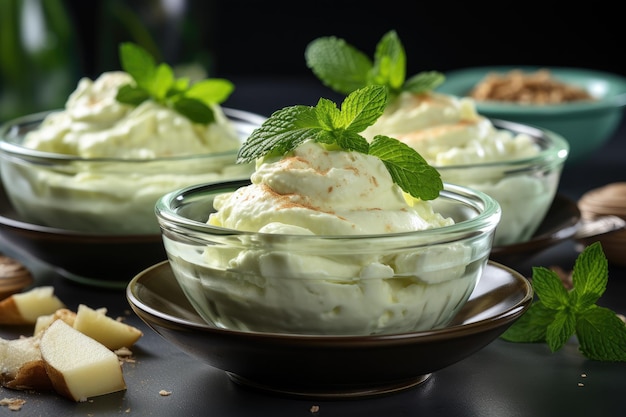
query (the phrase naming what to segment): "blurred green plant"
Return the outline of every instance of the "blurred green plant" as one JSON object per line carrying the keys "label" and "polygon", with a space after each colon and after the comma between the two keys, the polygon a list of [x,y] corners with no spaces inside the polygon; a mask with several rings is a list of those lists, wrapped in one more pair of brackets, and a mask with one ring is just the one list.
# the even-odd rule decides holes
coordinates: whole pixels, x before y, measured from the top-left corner
{"label": "blurred green plant", "polygon": [[105,71],[119,70],[118,45],[123,42],[131,41],[144,48],[160,62],[166,61],[172,64],[178,77],[187,77],[194,81],[206,78],[213,65],[211,28],[214,14],[213,3],[200,0],[182,0],[178,2],[163,2],[159,0],[91,0],[83,2],[79,0],[0,0],[0,124],[12,118],[36,112],[61,108],[81,77],[95,78]]}
{"label": "blurred green plant", "polygon": [[0,123],[12,118],[34,112],[62,107],[68,95],[75,86],[78,70],[74,30],[72,22],[63,2],[59,0],[0,0]]}

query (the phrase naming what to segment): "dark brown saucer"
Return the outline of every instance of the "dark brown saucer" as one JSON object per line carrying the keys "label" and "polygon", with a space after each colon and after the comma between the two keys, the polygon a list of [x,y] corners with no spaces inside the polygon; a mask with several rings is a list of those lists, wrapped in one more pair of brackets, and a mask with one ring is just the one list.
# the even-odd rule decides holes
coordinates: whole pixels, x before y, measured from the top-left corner
{"label": "dark brown saucer", "polygon": [[278,334],[235,331],[216,328],[203,321],[186,299],[173,275],[169,262],[165,261],[143,271],[130,281],[126,293],[131,308],[152,329],[185,352],[227,373],[233,382],[264,391],[292,397],[326,399],[362,398],[389,394],[411,388],[425,381],[433,372],[453,364],[473,354],[497,338],[528,309],[532,300],[532,289],[528,281],[519,273],[507,267],[490,261],[470,299],[448,327],[438,330],[401,334],[365,336],[327,336]]}
{"label": "dark brown saucer", "polygon": [[581,214],[576,202],[558,193],[554,199],[552,204],[539,227],[531,239],[524,242],[502,246],[494,246],[491,252],[490,259],[496,262],[515,267],[517,263],[526,261],[533,256],[548,248],[572,237],[576,234]]}
{"label": "dark brown saucer", "polygon": [[1,184],[0,185],[0,236],[19,252],[33,257],[50,265],[66,278],[85,284],[101,287],[124,289],[130,280],[138,273],[150,266],[167,258],[160,233],[156,235],[97,235],[43,226],[22,221],[11,205]]}

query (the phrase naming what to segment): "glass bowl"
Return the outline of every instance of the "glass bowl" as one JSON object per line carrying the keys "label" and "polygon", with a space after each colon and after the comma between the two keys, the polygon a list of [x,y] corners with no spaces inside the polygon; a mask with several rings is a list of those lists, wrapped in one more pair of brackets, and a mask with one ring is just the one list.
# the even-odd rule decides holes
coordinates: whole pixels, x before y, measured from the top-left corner
{"label": "glass bowl", "polygon": [[517,123],[500,120],[492,120],[493,125],[499,130],[512,132],[514,135],[525,134],[531,137],[541,150],[536,155],[519,159],[475,164],[436,166],[444,181],[472,188],[488,194],[497,200],[502,210],[502,216],[494,237],[494,246],[500,247],[528,241],[535,234],[552,204],[558,189],[563,168],[568,156],[569,146],[566,140],[560,135],[554,132]]}
{"label": "glass bowl", "polygon": [[[148,159],[86,158],[33,150],[22,145],[25,135],[38,127],[49,112],[22,117],[5,123],[0,130],[0,163],[1,177],[8,199],[23,222],[69,231],[101,235],[159,235],[159,227],[154,217],[154,204],[159,197],[170,191],[193,184],[211,181],[249,177],[254,166],[235,164],[238,149],[218,153]],[[233,122],[242,141],[266,119],[262,116],[239,110],[224,108],[224,113]]]}
{"label": "glass bowl", "polygon": [[476,286],[489,257],[494,232],[500,218],[500,207],[494,199],[481,192],[446,183],[439,197],[431,202],[435,211],[455,220],[454,225],[413,232],[348,236],[268,234],[231,230],[206,224],[209,214],[214,211],[213,201],[216,196],[247,185],[249,180],[196,185],[171,192],[159,199],[155,209],[167,255],[178,283],[200,316],[215,327],[250,332],[320,335],[352,335],[395,334],[441,328],[447,325],[463,306]]}

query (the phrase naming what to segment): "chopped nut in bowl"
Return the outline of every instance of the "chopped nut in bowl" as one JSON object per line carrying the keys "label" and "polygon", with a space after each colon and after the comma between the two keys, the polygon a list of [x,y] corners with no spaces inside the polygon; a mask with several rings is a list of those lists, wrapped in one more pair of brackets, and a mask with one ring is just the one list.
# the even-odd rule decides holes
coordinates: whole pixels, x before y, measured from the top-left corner
{"label": "chopped nut in bowl", "polygon": [[[130,70],[106,72],[94,80],[83,78],[69,97],[64,108],[7,121],[0,129],[0,162],[1,178],[7,201],[2,207],[2,231],[11,234],[25,251],[73,275],[83,276],[91,274],[99,279],[125,283],[137,272],[148,265],[140,259],[152,261],[164,258],[158,224],[154,216],[154,205],[159,197],[172,190],[200,182],[247,178],[253,165],[236,164],[237,152],[242,142],[265,118],[259,115],[220,106],[234,88],[228,80],[206,79],[192,84],[187,80],[157,74],[156,65],[142,49],[132,44],[122,44],[120,48],[121,62]],[[122,257],[110,256],[120,248],[126,252]],[[134,66],[135,60],[141,61],[141,71]],[[151,253],[148,259],[140,254]],[[170,68],[163,63],[158,68]]]}

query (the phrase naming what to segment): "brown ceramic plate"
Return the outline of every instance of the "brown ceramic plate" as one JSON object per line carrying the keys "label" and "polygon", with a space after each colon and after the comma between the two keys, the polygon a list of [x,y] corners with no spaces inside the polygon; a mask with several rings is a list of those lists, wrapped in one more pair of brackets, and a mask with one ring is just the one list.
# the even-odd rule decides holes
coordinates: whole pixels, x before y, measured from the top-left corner
{"label": "brown ceramic plate", "polygon": [[123,289],[135,275],[150,266],[167,258],[160,234],[154,235],[96,235],[49,227],[24,222],[15,211],[9,201],[0,182],[0,234],[17,252],[31,256],[50,265],[67,278],[83,283],[96,286]]}
{"label": "brown ceramic plate", "polygon": [[530,240],[520,243],[502,246],[494,246],[491,252],[490,259],[497,262],[514,267],[517,263],[525,261],[544,250],[556,244],[573,237],[577,231],[581,213],[576,203],[572,200],[562,195],[557,194],[554,199],[552,204],[538,229]]}
{"label": "brown ceramic plate", "polygon": [[332,399],[375,396],[408,389],[426,380],[431,373],[455,363],[473,354],[494,340],[528,309],[532,300],[532,288],[524,277],[512,269],[490,261],[473,294],[450,326],[437,330],[403,334],[364,336],[308,336],[234,331],[216,328],[204,322],[189,303],[175,280],[168,260],[145,270],[132,279],[127,288],[126,295],[132,309],[149,326],[167,340],[189,354],[227,373],[232,380],[243,385],[283,395],[308,398]]}

